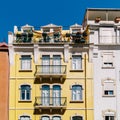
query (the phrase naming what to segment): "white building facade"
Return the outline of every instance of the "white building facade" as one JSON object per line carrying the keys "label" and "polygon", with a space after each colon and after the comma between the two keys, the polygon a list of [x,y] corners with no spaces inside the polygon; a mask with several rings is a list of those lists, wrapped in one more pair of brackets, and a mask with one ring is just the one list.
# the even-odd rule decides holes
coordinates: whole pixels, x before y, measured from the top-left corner
{"label": "white building facade", "polygon": [[94,120],[120,120],[120,21],[120,9],[87,9],[86,12],[83,23],[83,26],[89,26],[89,39],[91,43],[94,43],[93,52],[93,56],[94,74]]}

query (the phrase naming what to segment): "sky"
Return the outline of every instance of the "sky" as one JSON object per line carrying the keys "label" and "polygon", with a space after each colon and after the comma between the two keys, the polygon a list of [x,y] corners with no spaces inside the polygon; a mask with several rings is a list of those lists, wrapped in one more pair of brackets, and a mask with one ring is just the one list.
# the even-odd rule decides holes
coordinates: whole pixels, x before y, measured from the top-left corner
{"label": "sky", "polygon": [[37,27],[43,26],[52,23],[58,25],[63,25],[61,26],[67,27],[76,23],[81,24],[86,10],[88,8],[120,8],[120,0],[1,0],[0,5],[0,42],[7,42],[8,36],[8,31],[13,31],[14,26],[22,26],[28,24]]}

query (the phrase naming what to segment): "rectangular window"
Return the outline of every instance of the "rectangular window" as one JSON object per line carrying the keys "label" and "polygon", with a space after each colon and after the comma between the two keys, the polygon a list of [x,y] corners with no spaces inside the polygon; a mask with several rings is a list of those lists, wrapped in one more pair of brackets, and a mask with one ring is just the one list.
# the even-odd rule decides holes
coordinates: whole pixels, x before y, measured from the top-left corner
{"label": "rectangular window", "polygon": [[105,90],[104,93],[106,95],[113,95],[114,93],[114,91],[112,90]]}
{"label": "rectangular window", "polygon": [[31,56],[29,55],[22,55],[21,58],[21,70],[31,70]]}
{"label": "rectangular window", "polygon": [[109,67],[109,68],[114,66],[113,63],[113,54],[111,53],[104,53],[103,56],[103,67]]}
{"label": "rectangular window", "polygon": [[115,95],[114,90],[115,89],[114,86],[114,81],[112,80],[106,80],[104,81],[103,90],[103,96],[114,96]]}
{"label": "rectangular window", "polygon": [[42,72],[45,73],[50,73],[50,56],[48,55],[43,55],[42,58]]}
{"label": "rectangular window", "polygon": [[82,57],[79,55],[73,55],[72,58],[72,70],[81,70],[82,68]]}
{"label": "rectangular window", "polygon": [[115,116],[105,116],[105,120],[115,120],[114,117]]}

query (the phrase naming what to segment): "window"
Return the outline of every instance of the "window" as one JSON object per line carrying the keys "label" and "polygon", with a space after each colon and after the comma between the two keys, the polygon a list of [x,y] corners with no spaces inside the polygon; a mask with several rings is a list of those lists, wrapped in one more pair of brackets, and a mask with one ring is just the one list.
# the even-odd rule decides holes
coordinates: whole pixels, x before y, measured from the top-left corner
{"label": "window", "polygon": [[[53,85],[53,87],[52,92],[50,92],[50,86],[48,85],[43,85],[42,88],[42,105],[47,106],[51,105],[50,104],[50,102],[51,102],[53,106],[60,106],[61,102],[61,87],[58,85]],[[50,93],[52,94],[50,96]],[[53,97],[49,97],[51,96],[52,96]]]}
{"label": "window", "polygon": [[114,81],[112,80],[106,79],[108,80],[104,80],[103,83],[103,96],[114,96],[115,95],[114,90],[115,92],[115,88]]}
{"label": "window", "polygon": [[72,120],[83,120],[83,117],[79,116],[74,116],[73,115]]}
{"label": "window", "polygon": [[82,68],[82,57],[78,55],[73,55],[72,58],[72,70],[81,70]]}
{"label": "window", "polygon": [[72,101],[81,101],[82,99],[82,86],[80,85],[73,85],[72,88]]}
{"label": "window", "polygon": [[105,120],[115,120],[114,117],[115,116],[105,116]]}
{"label": "window", "polygon": [[21,58],[21,70],[31,70],[31,56],[29,55],[22,55]]}
{"label": "window", "polygon": [[20,100],[30,100],[31,98],[31,89],[30,85],[21,85],[21,86],[20,90],[21,88]]}
{"label": "window", "polygon": [[106,68],[114,67],[113,60],[113,53],[103,53],[103,67],[108,67]]}
{"label": "window", "polygon": [[30,120],[30,116],[22,115],[24,116],[20,116],[20,120]]}
{"label": "window", "polygon": [[42,71],[44,73],[49,73],[50,71],[50,56],[48,55],[43,55],[42,58],[42,66],[43,64]]}
{"label": "window", "polygon": [[115,116],[116,112],[114,110],[108,109],[103,111],[102,110],[104,120],[115,120]]}
{"label": "window", "polygon": [[40,120],[50,120],[50,117],[48,116],[42,116],[42,119]]}
{"label": "window", "polygon": [[105,44],[110,44],[115,43],[115,33],[114,35],[115,31],[114,33],[114,28],[100,28],[100,43]]}
{"label": "window", "polygon": [[53,73],[61,73],[61,60],[60,55],[53,55]]}
{"label": "window", "polygon": [[61,120],[61,117],[59,116],[54,116],[53,115],[52,120]]}

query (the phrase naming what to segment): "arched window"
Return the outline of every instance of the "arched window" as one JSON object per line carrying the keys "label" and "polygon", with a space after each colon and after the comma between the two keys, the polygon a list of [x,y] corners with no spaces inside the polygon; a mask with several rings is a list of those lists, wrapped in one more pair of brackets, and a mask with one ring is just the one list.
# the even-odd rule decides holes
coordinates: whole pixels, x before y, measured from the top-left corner
{"label": "arched window", "polygon": [[31,98],[31,89],[30,85],[21,85],[20,91],[21,89],[20,94],[20,100],[30,100]]}
{"label": "arched window", "polygon": [[31,120],[30,117],[31,116],[24,115],[20,116],[20,119],[18,120]]}
{"label": "arched window", "polygon": [[61,103],[61,87],[58,85],[54,85],[53,88],[53,105],[56,106],[60,105]]}
{"label": "arched window", "polygon": [[50,120],[50,117],[48,116],[42,116],[42,119],[40,120]]}
{"label": "arched window", "polygon": [[61,117],[59,116],[54,116],[53,115],[52,120],[61,120]]}
{"label": "arched window", "polygon": [[72,88],[72,100],[74,101],[78,101],[82,100],[82,86],[80,85],[73,85]]}
{"label": "arched window", "polygon": [[42,88],[42,105],[48,106],[50,103],[50,86],[48,85],[43,85]]}
{"label": "arched window", "polygon": [[83,120],[83,117],[81,116],[74,116],[73,115],[72,120]]}

